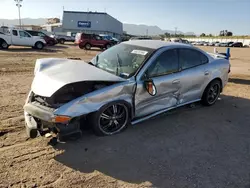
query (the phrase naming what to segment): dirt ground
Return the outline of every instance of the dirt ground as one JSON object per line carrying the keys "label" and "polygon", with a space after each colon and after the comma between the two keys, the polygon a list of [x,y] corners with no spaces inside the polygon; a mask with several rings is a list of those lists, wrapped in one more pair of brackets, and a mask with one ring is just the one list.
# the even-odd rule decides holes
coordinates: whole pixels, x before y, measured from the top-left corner
{"label": "dirt ground", "polygon": [[[75,57],[90,60],[99,50],[87,51],[79,49],[72,44],[55,46],[42,51],[35,51],[29,48],[11,48],[7,51],[0,51],[0,187],[115,187],[168,187],[234,188],[239,187],[246,188],[250,187],[250,75],[250,48],[235,48],[231,49],[232,60],[231,58],[232,69],[229,82],[217,103],[211,107],[204,107],[197,103],[193,108],[187,106],[169,112],[153,119],[130,127],[124,133],[108,137],[96,137],[89,131],[84,132],[82,138],[75,141],[70,141],[53,146],[48,144],[49,139],[42,137],[34,139],[28,139],[25,132],[24,125],[23,106],[33,78],[34,63],[37,58],[56,57]],[[212,47],[202,47],[207,51],[213,52]],[[225,52],[225,48],[218,48],[221,52]]]}

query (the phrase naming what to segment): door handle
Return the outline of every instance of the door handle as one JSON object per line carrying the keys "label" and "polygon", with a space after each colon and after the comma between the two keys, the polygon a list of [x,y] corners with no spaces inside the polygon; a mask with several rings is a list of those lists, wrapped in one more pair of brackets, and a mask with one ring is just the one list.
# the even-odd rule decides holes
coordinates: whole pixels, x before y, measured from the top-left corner
{"label": "door handle", "polygon": [[204,75],[208,76],[206,75],[209,75],[209,71],[205,71],[204,74]]}
{"label": "door handle", "polygon": [[172,84],[179,84],[181,82],[179,81],[181,80],[177,79],[173,81]]}

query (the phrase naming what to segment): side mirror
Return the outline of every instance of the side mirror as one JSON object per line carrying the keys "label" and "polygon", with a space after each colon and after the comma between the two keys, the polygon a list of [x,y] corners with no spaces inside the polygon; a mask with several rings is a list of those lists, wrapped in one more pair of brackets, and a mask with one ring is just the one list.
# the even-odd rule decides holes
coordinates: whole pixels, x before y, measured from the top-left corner
{"label": "side mirror", "polygon": [[146,80],[144,81],[145,87],[147,91],[151,96],[155,96],[157,92],[156,88],[152,79],[148,79],[150,80]]}

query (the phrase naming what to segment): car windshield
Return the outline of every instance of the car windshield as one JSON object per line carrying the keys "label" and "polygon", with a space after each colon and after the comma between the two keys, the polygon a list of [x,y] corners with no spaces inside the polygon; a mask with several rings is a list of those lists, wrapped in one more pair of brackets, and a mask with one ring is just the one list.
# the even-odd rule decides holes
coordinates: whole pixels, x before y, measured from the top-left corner
{"label": "car windshield", "polygon": [[111,73],[124,78],[128,78],[134,75],[138,69],[142,64],[150,55],[155,50],[151,49],[137,46],[125,44],[121,44],[114,46],[103,52],[99,54],[94,58],[90,62],[95,65],[97,67]]}
{"label": "car windshield", "polygon": [[39,31],[38,36],[43,37],[47,36],[43,33],[41,32],[40,32]]}

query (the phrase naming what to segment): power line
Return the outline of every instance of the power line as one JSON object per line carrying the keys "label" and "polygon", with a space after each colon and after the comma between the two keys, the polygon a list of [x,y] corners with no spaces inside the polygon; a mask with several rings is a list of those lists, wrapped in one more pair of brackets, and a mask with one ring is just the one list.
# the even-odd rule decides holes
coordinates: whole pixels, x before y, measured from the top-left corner
{"label": "power line", "polygon": [[19,21],[19,26],[21,29],[21,19],[20,8],[23,6],[21,4],[23,0],[14,0],[16,3],[17,8],[18,7]]}

